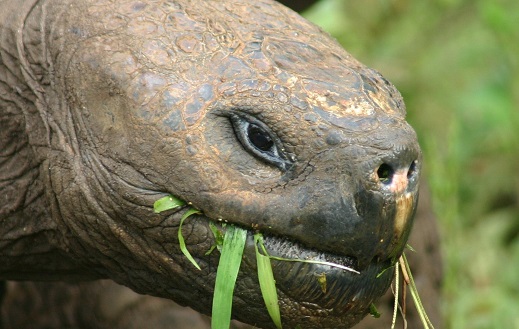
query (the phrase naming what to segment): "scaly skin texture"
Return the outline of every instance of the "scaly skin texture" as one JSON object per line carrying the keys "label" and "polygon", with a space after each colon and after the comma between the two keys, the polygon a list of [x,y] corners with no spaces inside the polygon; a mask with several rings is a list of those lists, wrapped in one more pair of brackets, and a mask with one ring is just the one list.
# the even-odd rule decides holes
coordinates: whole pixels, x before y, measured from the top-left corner
{"label": "scaly skin texture", "polygon": [[[150,328],[159,329],[210,329],[210,320],[187,308],[181,308],[170,300],[133,293],[128,289],[107,280],[99,280],[77,283],[49,282],[38,283],[30,282],[9,282],[3,304],[0,308],[0,328],[5,329],[34,329],[36,323],[49,328],[101,329],[107,328],[112,329]],[[408,242],[417,252],[407,252],[413,276],[428,316],[436,329],[442,329],[439,294],[442,274],[438,232],[427,189],[421,184],[419,201],[412,231]],[[393,291],[389,290],[376,304],[381,317],[366,316],[361,322],[354,326],[355,329],[378,329],[391,327],[394,302]],[[405,318],[408,328],[422,328],[421,320],[407,295],[407,302],[401,301],[401,305],[407,305]],[[251,329],[255,327],[237,323],[232,329]],[[403,328],[401,316],[397,316],[396,328]]]}
{"label": "scaly skin texture", "polygon": [[[139,292],[172,299],[209,314],[219,253],[204,254],[215,242],[207,223],[225,221],[250,230],[235,294],[233,317],[266,328],[273,327],[258,289],[252,233],[262,231],[268,251],[277,256],[330,260],[356,269],[360,275],[327,266],[277,261],[273,263],[284,325],[288,328],[348,328],[365,316],[370,304],[386,291],[392,277],[391,270],[376,278],[401,253],[410,230],[417,199],[421,156],[414,131],[405,121],[405,109],[399,93],[389,82],[351,57],[330,37],[285,7],[271,1],[34,1],[1,1],[0,78],[0,194],[3,198],[0,210],[0,280],[69,280],[110,278]],[[189,249],[203,268],[198,272],[179,251],[177,238],[178,222],[184,210],[154,215],[152,202],[170,193],[190,202],[204,214],[190,218],[182,229]],[[315,276],[325,272],[328,288],[324,292]],[[260,147],[266,138],[268,148]]]}

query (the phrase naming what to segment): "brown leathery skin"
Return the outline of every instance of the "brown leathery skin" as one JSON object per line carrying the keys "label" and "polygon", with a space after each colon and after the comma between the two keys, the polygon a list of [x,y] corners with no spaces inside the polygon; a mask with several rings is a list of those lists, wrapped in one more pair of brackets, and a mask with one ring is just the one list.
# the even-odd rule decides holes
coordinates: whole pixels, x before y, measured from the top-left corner
{"label": "brown leathery skin", "polygon": [[[287,327],[320,328],[350,327],[366,314],[369,304],[385,292],[392,277],[390,271],[376,278],[400,254],[408,236],[417,199],[421,155],[415,133],[405,121],[405,109],[399,92],[378,73],[362,65],[319,29],[285,7],[270,1],[27,1],[20,5],[26,12],[3,21],[1,46],[2,124],[16,133],[19,152],[7,152],[5,159],[23,158],[27,179],[22,182],[16,173],[6,179],[21,184],[20,190],[5,189],[9,201],[30,190],[35,196],[2,207],[1,221],[30,228],[30,232],[12,229],[8,241],[19,241],[23,252],[4,242],[0,257],[7,260],[0,277],[8,279],[31,279],[110,278],[137,291],[173,299],[209,314],[218,255],[203,256],[214,242],[207,222],[223,220],[251,230],[235,295],[234,317],[267,328],[273,326],[263,306],[256,279],[252,239],[253,230],[264,232],[268,251],[279,256],[322,258],[344,263],[360,271],[360,275],[318,265],[274,262],[283,320]],[[153,214],[152,202],[168,192],[188,201],[205,214],[190,218],[183,229],[190,250],[203,267],[200,273],[178,251],[177,230],[181,213]],[[274,160],[262,159],[239,140],[240,126],[251,122],[266,129],[279,153]],[[313,274],[325,272],[332,288],[322,293]],[[12,174],[15,165],[5,160],[2,167]],[[387,181],[379,169],[390,168]],[[36,260],[43,251],[45,260]],[[3,1],[4,8],[14,5]]]}

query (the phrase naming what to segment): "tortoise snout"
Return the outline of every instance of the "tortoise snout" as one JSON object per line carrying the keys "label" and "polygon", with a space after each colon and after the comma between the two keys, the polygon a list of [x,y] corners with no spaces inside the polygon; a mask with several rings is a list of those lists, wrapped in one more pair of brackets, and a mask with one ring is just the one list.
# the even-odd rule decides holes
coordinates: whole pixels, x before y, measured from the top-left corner
{"label": "tortoise snout", "polygon": [[388,161],[389,162],[383,162],[375,171],[376,178],[380,184],[381,188],[395,194],[401,194],[405,192],[415,190],[418,181],[419,171],[418,157],[414,160],[401,163]]}
{"label": "tortoise snout", "polygon": [[405,193],[417,191],[421,164],[421,153],[415,138],[408,138],[407,143],[398,145],[391,150],[378,155],[378,160],[371,163],[371,177],[374,177],[379,189],[386,194],[396,195],[397,196]]}

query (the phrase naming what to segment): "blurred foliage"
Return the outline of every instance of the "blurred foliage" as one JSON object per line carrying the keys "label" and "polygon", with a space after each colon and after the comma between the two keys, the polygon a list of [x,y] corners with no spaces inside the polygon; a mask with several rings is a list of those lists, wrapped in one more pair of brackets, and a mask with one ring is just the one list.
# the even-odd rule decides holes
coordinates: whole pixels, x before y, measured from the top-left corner
{"label": "blurred foliage", "polygon": [[343,0],[322,0],[306,12],[305,16],[333,35],[347,50],[364,63],[378,70],[398,87],[403,95],[408,109],[408,118],[417,131],[424,151],[425,173],[432,191],[435,210],[440,224],[443,243],[445,276],[442,305],[446,328],[519,328],[519,195],[519,0],[438,0],[434,1],[386,0],[347,1]]}

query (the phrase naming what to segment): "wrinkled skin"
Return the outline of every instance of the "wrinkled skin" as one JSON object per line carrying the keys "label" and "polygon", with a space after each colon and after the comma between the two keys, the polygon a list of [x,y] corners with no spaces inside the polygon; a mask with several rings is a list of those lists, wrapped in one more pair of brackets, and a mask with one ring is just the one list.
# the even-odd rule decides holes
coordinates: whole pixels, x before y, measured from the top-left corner
{"label": "wrinkled skin", "polygon": [[[421,156],[415,133],[405,121],[405,109],[398,91],[375,71],[365,67],[317,28],[280,4],[267,1],[242,2],[238,1],[37,1],[1,2],[0,77],[0,193],[3,197],[0,212],[0,280],[83,280],[110,278],[141,293],[169,298],[207,314],[211,311],[212,294],[219,254],[204,255],[215,241],[207,223],[224,221],[248,229],[248,239],[235,293],[233,317],[264,328],[273,328],[259,292],[252,235],[258,231],[264,234],[266,247],[272,255],[327,260],[354,268],[359,274],[323,265],[273,261],[283,321],[286,328],[349,328],[368,312],[369,305],[386,291],[392,278],[391,269],[376,277],[400,255],[408,237],[417,200]],[[189,249],[203,270],[197,271],[179,251],[177,236],[179,220],[185,209],[154,215],[152,202],[170,193],[190,202],[204,214],[190,217],[182,228]],[[327,288],[325,293],[315,277],[326,274]]]}
{"label": "wrinkled skin", "polygon": [[[12,281],[8,282],[6,295],[0,309],[0,328],[5,329],[34,329],[37,322],[40,327],[51,328],[100,329],[140,329],[144,328],[163,329],[210,329],[210,320],[188,308],[181,308],[172,301],[147,295],[139,295],[124,287],[116,284],[109,280],[67,283],[61,282],[48,282]],[[420,185],[420,196],[412,230],[408,242],[416,252],[406,252],[417,287],[428,316],[436,329],[442,329],[439,294],[442,274],[439,236],[427,189],[423,181]],[[376,304],[381,317],[366,316],[361,322],[354,326],[355,329],[370,329],[391,328],[394,303],[394,296],[390,288]],[[401,299],[401,305],[407,304],[405,317],[408,328],[422,328],[422,321],[408,298],[406,303]],[[237,323],[232,329],[254,329],[255,327]],[[398,315],[395,328],[403,328],[402,317]],[[27,314],[32,314],[28,319]]]}

